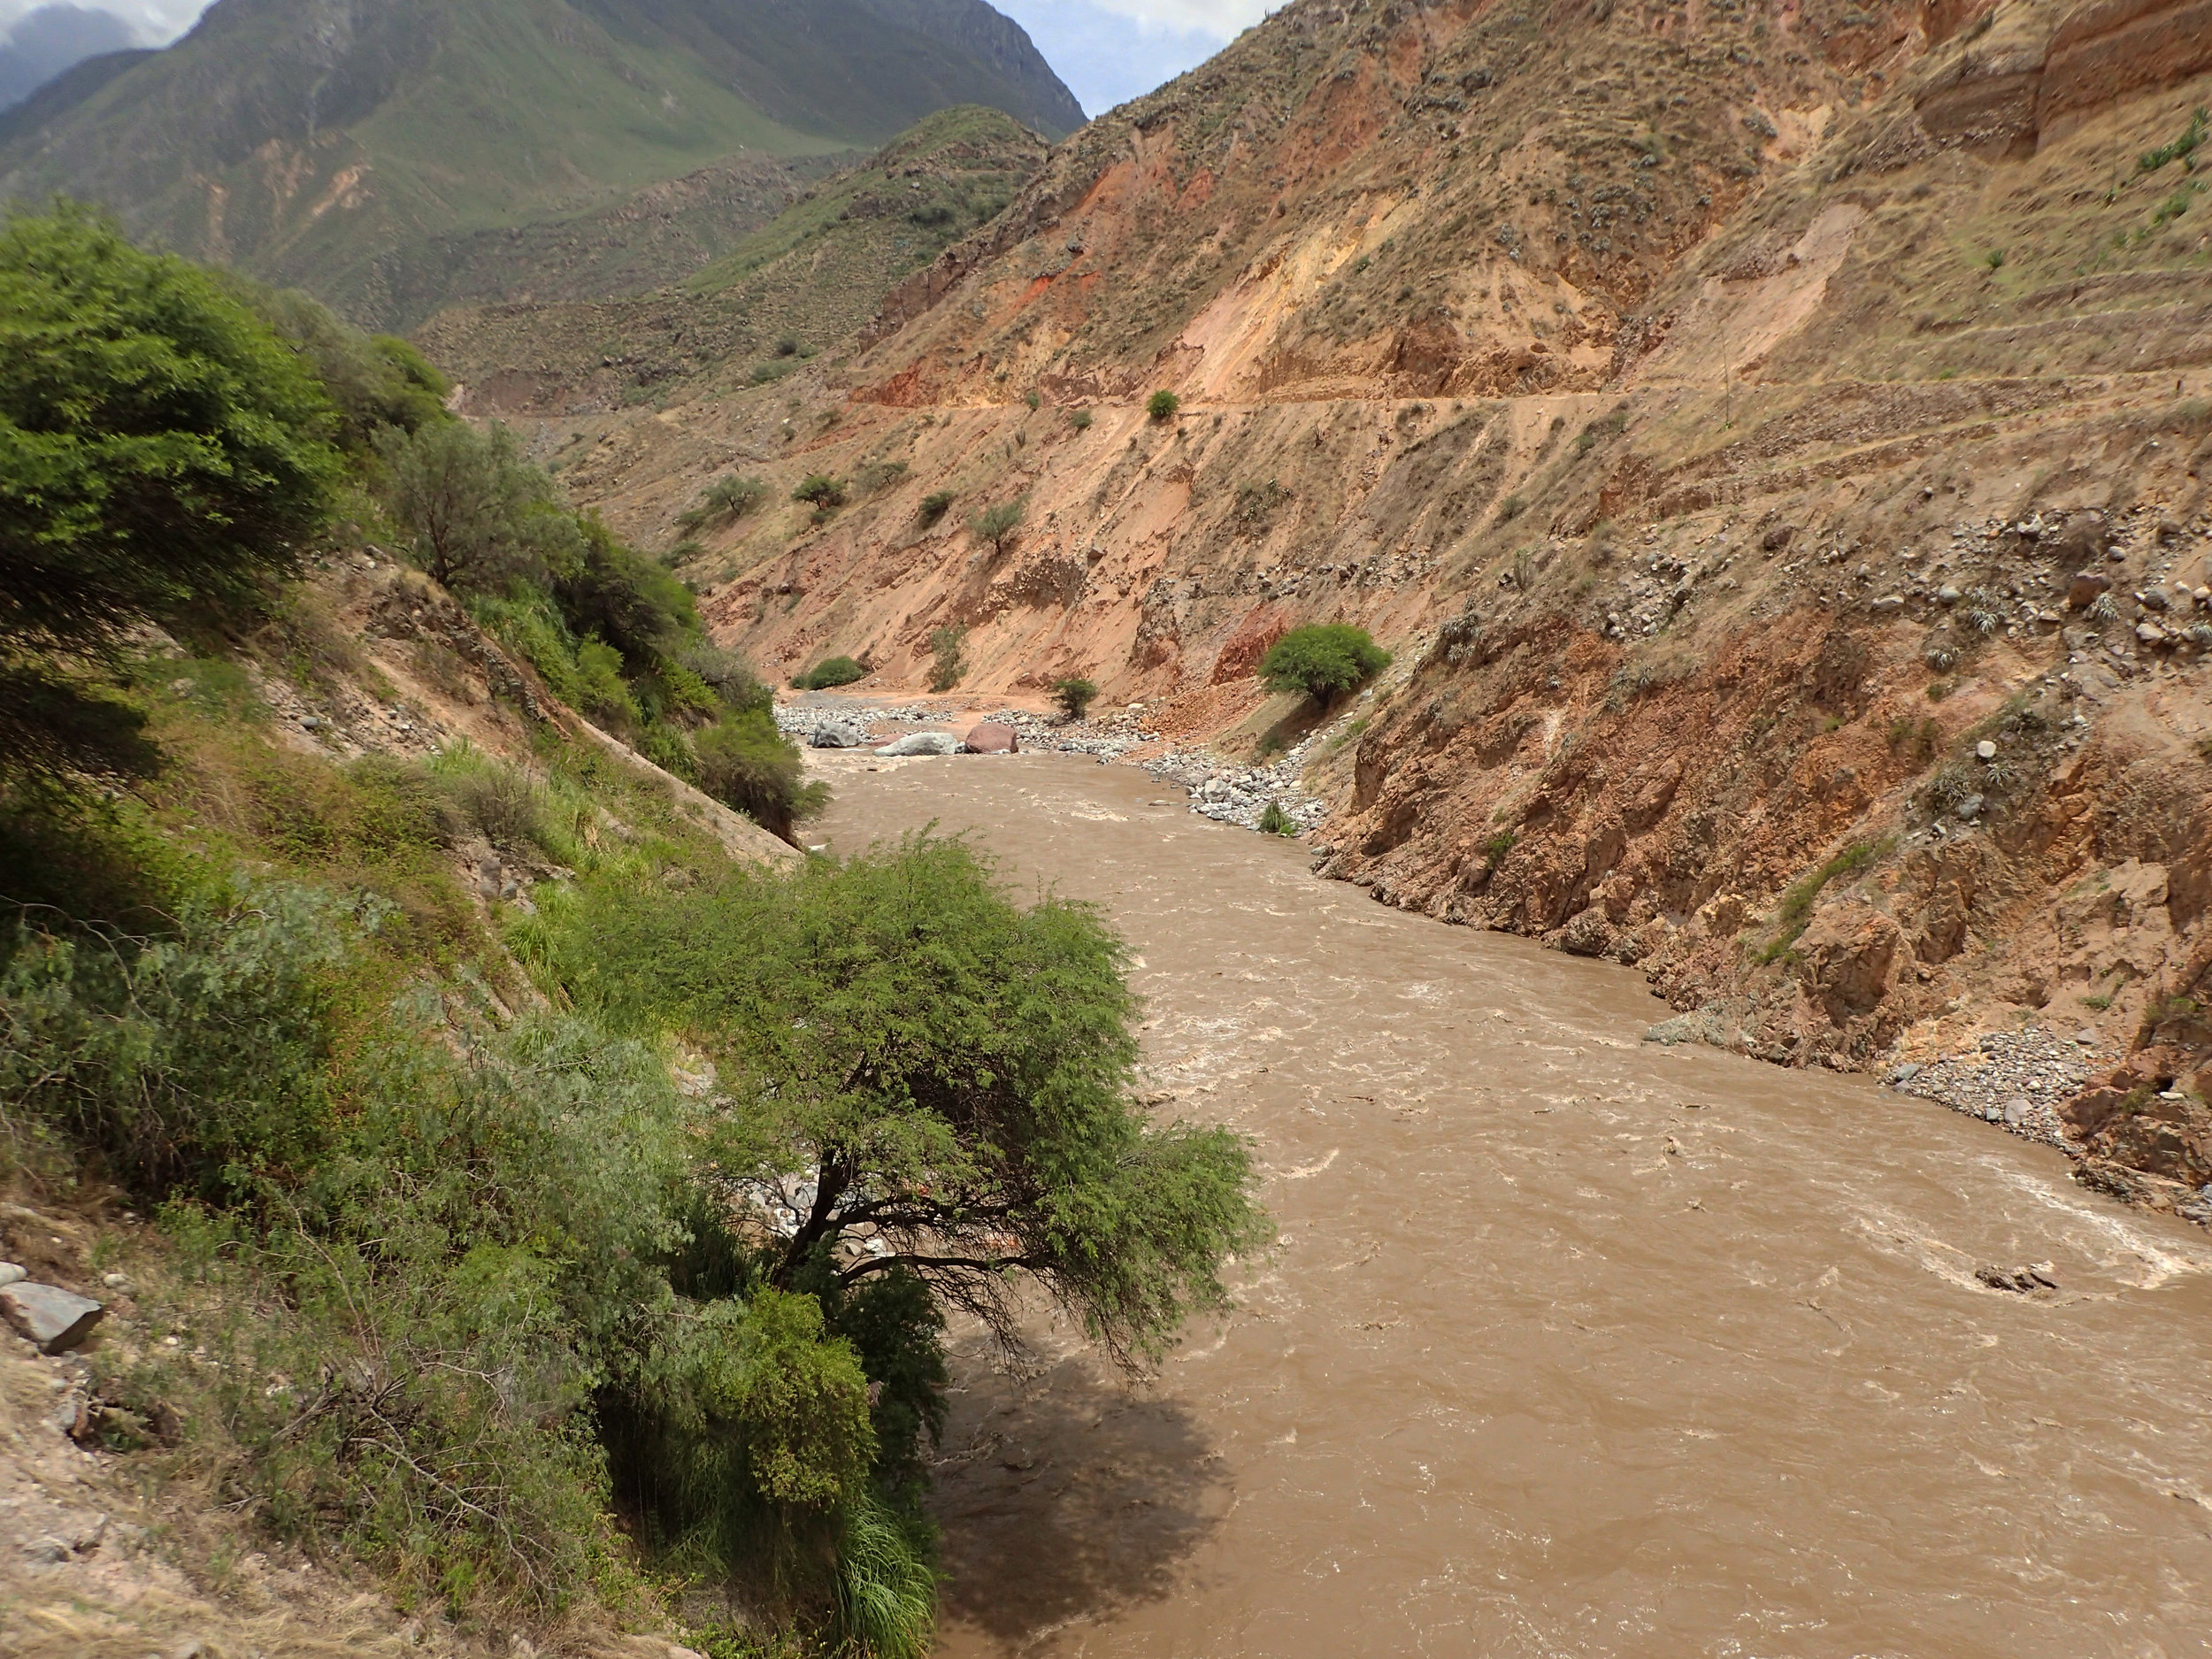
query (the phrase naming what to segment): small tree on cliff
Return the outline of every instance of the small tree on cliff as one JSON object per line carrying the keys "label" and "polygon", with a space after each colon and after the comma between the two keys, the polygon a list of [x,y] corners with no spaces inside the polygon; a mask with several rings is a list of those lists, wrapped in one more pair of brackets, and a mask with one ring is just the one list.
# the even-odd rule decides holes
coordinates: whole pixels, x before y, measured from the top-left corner
{"label": "small tree on cliff", "polygon": [[1348,625],[1322,625],[1294,629],[1279,638],[1261,660],[1260,675],[1271,690],[1302,692],[1321,708],[1379,672],[1391,662],[1390,655],[1377,645],[1364,629]]}
{"label": "small tree on cliff", "polygon": [[970,520],[971,530],[979,539],[991,543],[995,555],[1003,556],[1017,535],[1025,513],[1025,497],[1017,499],[984,509]]}

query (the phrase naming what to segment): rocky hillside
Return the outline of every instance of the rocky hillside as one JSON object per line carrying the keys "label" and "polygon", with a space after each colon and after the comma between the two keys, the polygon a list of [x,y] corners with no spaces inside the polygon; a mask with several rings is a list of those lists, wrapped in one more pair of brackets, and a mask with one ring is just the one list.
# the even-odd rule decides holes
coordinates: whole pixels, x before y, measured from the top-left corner
{"label": "rocky hillside", "polygon": [[[171,50],[81,76],[12,121],[0,149],[0,196],[36,198],[59,189],[113,206],[134,233],[314,292],[365,325],[411,325],[450,298],[633,291],[686,273],[780,211],[804,181],[781,164],[878,146],[933,110],[984,104],[1056,136],[1080,123],[1083,113],[1017,27],[979,0],[755,0],[708,5],[701,0],[222,0]],[[690,224],[677,234],[653,227],[672,215]]]}
{"label": "rocky hillside", "polygon": [[[902,285],[837,372],[773,393],[680,399],[650,423],[571,422],[572,486],[640,534],[661,528],[721,471],[854,480],[851,506],[725,520],[693,567],[723,637],[772,666],[851,652],[889,684],[919,682],[932,628],[965,625],[972,686],[1018,690],[1079,671],[1233,749],[1303,725],[1248,678],[1267,641],[1300,621],[1357,621],[1401,654],[1389,684],[1316,749],[1324,866],[1393,903],[1640,964],[1695,1033],[1786,1063],[1887,1069],[2031,1024],[2093,1064],[2149,1055],[2069,1133],[2155,1194],[2212,1180],[2212,1119],[2191,1097],[2212,960],[2212,526],[2202,478],[2212,434],[2211,19],[2189,0],[1957,5],[1302,4],[1187,77],[1076,134],[1001,219]],[[1021,502],[1021,529],[993,540],[970,528],[978,509]],[[1160,388],[1182,395],[1168,420],[1141,406]]]}

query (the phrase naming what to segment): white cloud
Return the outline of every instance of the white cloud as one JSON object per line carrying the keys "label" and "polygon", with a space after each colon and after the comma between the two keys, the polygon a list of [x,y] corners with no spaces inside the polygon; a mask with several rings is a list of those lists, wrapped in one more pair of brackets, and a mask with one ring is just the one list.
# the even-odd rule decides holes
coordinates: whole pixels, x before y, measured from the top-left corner
{"label": "white cloud", "polygon": [[1181,33],[1198,33],[1225,41],[1262,20],[1271,7],[1264,0],[1091,0],[1100,9],[1135,21],[1143,26]]}
{"label": "white cloud", "polygon": [[[165,45],[187,30],[205,9],[210,0],[63,0],[83,9],[106,11],[127,21],[143,44]],[[21,17],[49,0],[0,0],[0,34],[4,34]]]}

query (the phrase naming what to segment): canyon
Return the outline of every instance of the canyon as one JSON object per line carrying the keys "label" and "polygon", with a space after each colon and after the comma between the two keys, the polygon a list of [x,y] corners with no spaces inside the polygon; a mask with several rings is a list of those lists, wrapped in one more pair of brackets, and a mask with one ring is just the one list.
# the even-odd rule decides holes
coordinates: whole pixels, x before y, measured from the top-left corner
{"label": "canyon", "polygon": [[[520,404],[478,375],[461,406],[524,423],[572,491],[641,541],[671,547],[720,638],[780,675],[841,652],[870,666],[869,692],[918,686],[936,628],[967,629],[968,689],[1031,696],[1079,673],[1174,736],[1246,762],[1307,735],[1318,718],[1252,678],[1267,643],[1302,622],[1356,622],[1398,655],[1375,695],[1313,748],[1305,787],[1333,808],[1311,839],[1321,868],[1394,906],[1638,965],[1686,1033],[1790,1065],[1893,1072],[2032,1025],[2077,1044],[2098,1073],[2062,1112],[2089,1177],[2154,1206],[2185,1206],[2212,1177],[2212,1118],[2200,1104],[2212,964],[2208,581],[2212,581],[2212,227],[2201,173],[2212,47],[2201,5],[2033,0],[1989,6],[1301,4],[1179,81],[1057,145],[1003,215],[891,288],[871,323],[787,377],[746,390],[697,368],[626,408],[539,366]],[[684,540],[675,522],[711,480],[761,475],[772,505]],[[814,474],[849,483],[841,511],[784,501]],[[1019,533],[995,540],[970,528],[981,509],[1020,503]]]}

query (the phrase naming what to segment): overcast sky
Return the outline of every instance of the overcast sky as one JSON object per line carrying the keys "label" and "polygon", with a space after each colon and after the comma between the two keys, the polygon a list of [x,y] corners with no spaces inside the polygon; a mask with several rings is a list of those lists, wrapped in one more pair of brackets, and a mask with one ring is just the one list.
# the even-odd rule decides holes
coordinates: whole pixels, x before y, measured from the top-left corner
{"label": "overcast sky", "polygon": [[[998,9],[1019,21],[1089,114],[1095,115],[1149,90],[1209,57],[1271,9],[1266,0],[992,0]],[[113,12],[129,20],[147,44],[164,44],[192,24],[207,0],[75,0],[78,4]],[[41,0],[0,0],[1,32]]]}

